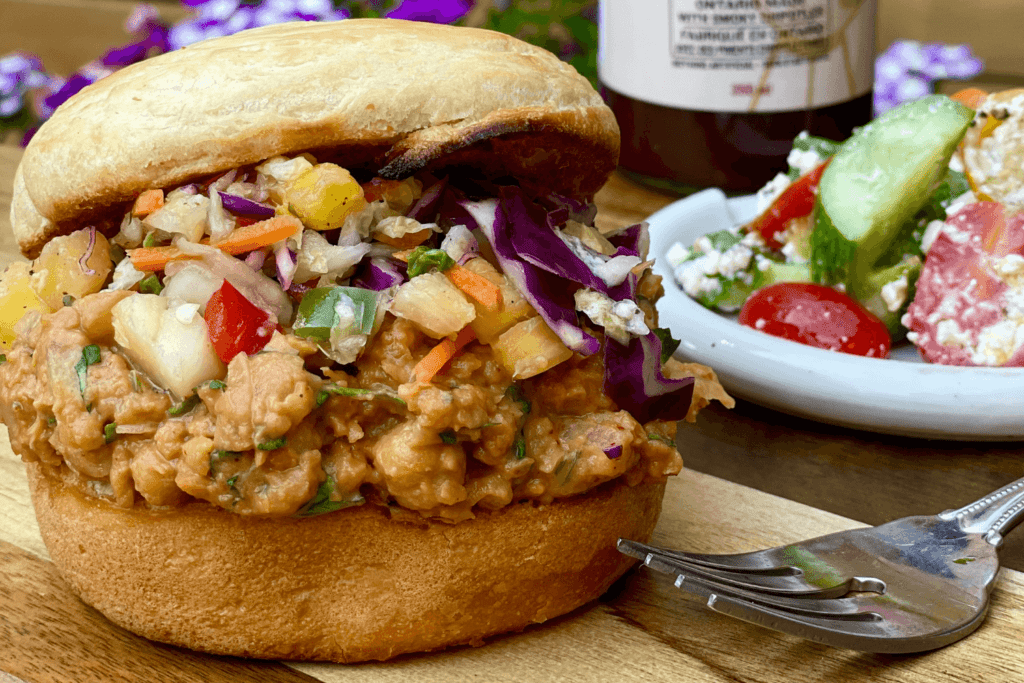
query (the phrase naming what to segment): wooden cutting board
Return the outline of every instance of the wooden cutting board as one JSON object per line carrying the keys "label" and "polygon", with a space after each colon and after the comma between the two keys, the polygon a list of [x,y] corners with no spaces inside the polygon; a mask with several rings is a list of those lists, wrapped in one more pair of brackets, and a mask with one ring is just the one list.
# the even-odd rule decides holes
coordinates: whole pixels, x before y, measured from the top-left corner
{"label": "wooden cutting board", "polygon": [[[938,681],[1002,682],[1024,679],[1024,574],[1002,570],[987,621],[974,635],[941,651],[915,656],[881,656],[838,650],[772,632],[710,612],[701,602],[676,590],[668,579],[641,567],[627,575],[603,599],[570,615],[510,635],[493,638],[484,646],[402,658],[391,662],[354,665],[296,664],[250,661],[203,655],[145,641],[111,624],[72,595],[49,560],[34,519],[22,465],[11,452],[4,428],[0,428],[0,683],[21,679],[30,683],[136,681],[217,681],[258,680],[273,683],[310,682],[503,681],[669,681],[728,682],[881,681],[934,683]],[[706,475],[687,471],[670,482],[654,543],[707,552],[740,552],[861,525],[855,522]]]}

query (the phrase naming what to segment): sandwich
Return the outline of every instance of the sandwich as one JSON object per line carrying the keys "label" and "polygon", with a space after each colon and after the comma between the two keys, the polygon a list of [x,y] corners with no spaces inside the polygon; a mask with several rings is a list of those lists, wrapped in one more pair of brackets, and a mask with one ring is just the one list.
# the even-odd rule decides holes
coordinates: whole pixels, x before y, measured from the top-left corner
{"label": "sandwich", "polygon": [[127,67],[87,88],[60,107],[29,143],[15,175],[11,219],[25,261],[9,267],[0,283],[0,415],[27,470],[40,529],[52,559],[75,592],[115,623],[150,639],[207,652],[248,657],[355,662],[468,644],[562,615],[600,596],[631,564],[615,547],[617,538],[649,539],[658,517],[666,478],[681,471],[675,427],[714,399],[730,403],[710,369],[673,360],[671,336],[656,325],[660,280],[651,271],[644,223],[613,232],[596,229],[593,197],[617,164],[618,130],[611,113],[585,79],[549,53],[496,32],[391,20],[275,25],[213,39]]}

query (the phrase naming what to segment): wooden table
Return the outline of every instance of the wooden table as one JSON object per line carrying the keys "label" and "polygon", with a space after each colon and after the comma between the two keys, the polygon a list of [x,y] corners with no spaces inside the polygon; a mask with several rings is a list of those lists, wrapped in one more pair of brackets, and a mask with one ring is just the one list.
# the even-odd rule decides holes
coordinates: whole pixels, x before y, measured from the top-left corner
{"label": "wooden table", "polygon": [[[1008,681],[1024,679],[1024,659],[1018,654],[1024,635],[1024,554],[1024,531],[1010,537],[1001,555],[1004,566],[989,619],[973,637],[935,653],[905,657],[874,656],[829,649],[717,616],[644,569],[630,574],[596,604],[524,632],[492,639],[486,646],[404,658],[389,663],[349,666],[289,665],[206,656],[151,643],[116,628],[71,595],[49,561],[31,510],[22,465],[10,451],[0,428],[0,683],[21,679],[35,683],[54,681],[297,681],[688,681],[731,682],[820,681]],[[695,425],[683,425],[678,442],[688,468],[670,484],[655,542],[709,552],[741,551],[912,514],[929,513],[964,504],[1024,474],[1024,445],[954,443],[897,438],[822,425],[740,401],[733,411],[715,405],[704,411]],[[121,26],[133,3],[121,0],[0,0],[0,56],[18,48],[39,54],[49,70],[66,74],[128,39]],[[603,225],[638,222],[674,199],[614,177],[597,197]],[[12,175],[21,150],[0,145],[0,269],[18,257],[8,222]],[[908,4],[886,0],[880,3],[879,44],[887,46],[894,26],[916,26],[926,0]],[[172,21],[184,15],[177,3],[163,2],[159,11]],[[984,53],[994,65],[1000,55]]]}
{"label": "wooden table", "polygon": [[[22,466],[10,449],[0,428],[0,683],[8,683],[7,673],[29,682],[135,680],[158,681],[196,680],[327,681],[820,681],[1007,681],[1024,674],[1018,646],[1024,637],[1024,574],[1024,538],[1011,536],[1003,555],[1007,569],[1002,572],[989,619],[973,637],[933,654],[903,657],[867,655],[823,647],[716,615],[646,569],[630,573],[597,603],[524,632],[491,639],[486,646],[351,666],[257,662],[202,655],[145,641],[113,626],[69,592],[49,560],[34,520]],[[741,401],[733,411],[715,405],[702,413],[696,425],[681,425],[679,444],[688,469],[671,482],[654,542],[708,552],[743,551],[915,513],[935,512],[967,502],[1022,474],[1020,445],[986,445],[913,440],[840,429],[792,417]],[[674,198],[634,186],[616,174],[598,196],[600,223],[613,226],[639,221]],[[20,257],[11,240],[8,212],[12,175],[22,153],[16,148],[0,146],[0,265]]]}

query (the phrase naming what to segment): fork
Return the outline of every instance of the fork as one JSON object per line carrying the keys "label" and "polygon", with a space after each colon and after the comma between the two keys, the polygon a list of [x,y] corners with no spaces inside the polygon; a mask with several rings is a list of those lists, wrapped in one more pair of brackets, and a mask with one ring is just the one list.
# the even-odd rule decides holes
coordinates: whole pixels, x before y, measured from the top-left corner
{"label": "fork", "polygon": [[877,653],[913,653],[939,648],[965,637],[979,627],[987,613],[990,595],[998,570],[998,550],[1005,536],[1024,518],[1024,477],[960,509],[945,511],[937,515],[907,517],[878,526],[839,532],[780,547],[733,555],[697,554],[665,549],[626,539],[618,539],[618,550],[643,561],[648,568],[676,576],[675,586],[704,599],[712,610],[772,629],[836,647]]}

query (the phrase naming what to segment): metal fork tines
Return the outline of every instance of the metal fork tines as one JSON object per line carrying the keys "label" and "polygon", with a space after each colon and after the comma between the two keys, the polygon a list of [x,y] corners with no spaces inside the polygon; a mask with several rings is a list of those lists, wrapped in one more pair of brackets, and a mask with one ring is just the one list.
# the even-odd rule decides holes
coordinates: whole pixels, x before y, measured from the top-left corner
{"label": "metal fork tines", "polygon": [[[675,576],[676,587],[702,598],[712,610],[782,632],[837,647],[874,652],[905,653],[940,647],[959,639],[975,628],[985,614],[978,612],[981,600],[953,601],[954,611],[944,608],[939,618],[932,617],[927,609],[912,608],[910,613],[901,612],[908,600],[886,594],[884,582],[877,579],[846,579],[830,587],[805,590],[800,568],[790,567],[788,572],[775,575],[736,573],[738,578],[720,578],[725,572],[715,574],[652,546],[621,540],[618,547],[622,552],[642,560],[647,567]],[[853,593],[850,586],[861,580],[883,592]],[[917,634],[929,633],[925,641]],[[927,595],[917,595],[927,601]]]}
{"label": "metal fork tines", "polygon": [[676,587],[703,598],[712,610],[781,631],[838,647],[874,652],[909,653],[942,647],[969,634],[983,622],[998,566],[997,550],[1003,538],[1024,516],[1024,478],[963,508],[931,516],[909,517],[876,527],[841,532],[767,550],[733,555],[704,555],[664,549],[620,538],[619,549],[655,570],[675,576]]}

